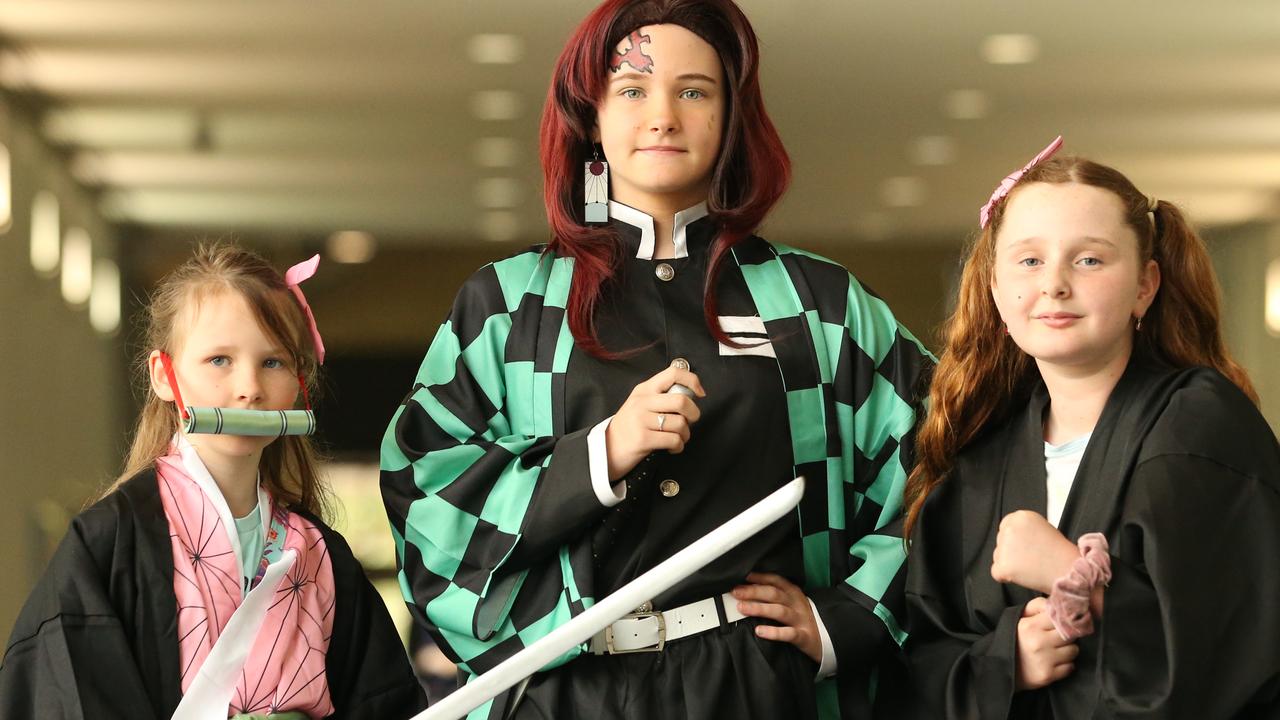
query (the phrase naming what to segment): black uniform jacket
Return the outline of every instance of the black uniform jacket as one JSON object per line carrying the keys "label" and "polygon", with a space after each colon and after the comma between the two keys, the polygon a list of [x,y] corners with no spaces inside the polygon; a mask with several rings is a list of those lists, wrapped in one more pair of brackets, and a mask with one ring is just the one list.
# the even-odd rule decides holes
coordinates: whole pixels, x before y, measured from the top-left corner
{"label": "black uniform jacket", "polygon": [[1073,543],[1082,534],[1099,530],[1108,537],[1114,576],[1105,594],[1103,615],[1094,634],[1082,639],[1073,675],[1038,691],[1015,692],[1017,621],[1034,592],[993,581],[990,571],[999,523],[1006,514],[1023,508],[1045,513],[1047,501],[1042,422],[1049,398],[1041,387],[1026,406],[960,452],[952,473],[928,497],[915,531],[908,561],[909,654],[923,717],[955,719],[1022,718],[1280,718],[1280,452],[1271,429],[1245,395],[1219,373],[1203,368],[1175,369],[1136,355],[1109,399],[1081,461],[1059,527]]}
{"label": "black uniform jacket", "polygon": [[[124,485],[76,517],[17,620],[0,667],[0,719],[170,718],[181,698],[172,548],[155,472],[149,469],[128,480]],[[332,561],[336,602],[333,631],[325,663],[335,718],[409,718],[427,704],[385,607],[342,537],[310,515],[306,516],[321,530]]]}

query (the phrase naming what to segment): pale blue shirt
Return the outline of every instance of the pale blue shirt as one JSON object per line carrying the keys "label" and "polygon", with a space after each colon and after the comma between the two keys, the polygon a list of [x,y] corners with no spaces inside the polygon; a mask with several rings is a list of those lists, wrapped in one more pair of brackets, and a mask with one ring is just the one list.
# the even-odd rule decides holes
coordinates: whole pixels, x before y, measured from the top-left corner
{"label": "pale blue shirt", "polygon": [[246,516],[242,518],[235,518],[236,529],[239,539],[241,552],[240,557],[243,581],[243,586],[247,589],[252,579],[256,574],[264,550],[265,534],[259,505],[255,504],[253,510]]}
{"label": "pale blue shirt", "polygon": [[1059,525],[1075,476],[1091,435],[1091,432],[1057,446],[1045,442],[1045,456],[1047,501],[1046,518],[1055,528]]}

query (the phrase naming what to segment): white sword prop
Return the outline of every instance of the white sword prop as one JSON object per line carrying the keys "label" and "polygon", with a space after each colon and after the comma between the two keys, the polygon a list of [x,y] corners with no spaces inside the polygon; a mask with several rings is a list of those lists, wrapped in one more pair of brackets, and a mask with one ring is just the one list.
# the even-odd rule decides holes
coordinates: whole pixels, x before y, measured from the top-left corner
{"label": "white sword prop", "polygon": [[573,647],[587,641],[597,633],[730,550],[795,508],[804,493],[804,478],[797,478],[601,600],[579,615],[482,675],[478,676],[411,720],[456,720],[542,668],[550,662]]}

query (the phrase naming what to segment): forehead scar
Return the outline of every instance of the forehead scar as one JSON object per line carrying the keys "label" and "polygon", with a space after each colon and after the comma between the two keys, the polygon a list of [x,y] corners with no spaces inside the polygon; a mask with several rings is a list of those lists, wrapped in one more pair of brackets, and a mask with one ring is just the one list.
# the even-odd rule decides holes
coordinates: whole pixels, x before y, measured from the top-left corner
{"label": "forehead scar", "polygon": [[614,54],[610,61],[610,68],[615,73],[619,72],[624,64],[629,65],[637,71],[642,72],[652,73],[653,59],[640,49],[640,43],[651,43],[650,36],[641,34],[638,29],[630,33],[625,40],[629,42],[629,48],[624,52],[615,49]]}

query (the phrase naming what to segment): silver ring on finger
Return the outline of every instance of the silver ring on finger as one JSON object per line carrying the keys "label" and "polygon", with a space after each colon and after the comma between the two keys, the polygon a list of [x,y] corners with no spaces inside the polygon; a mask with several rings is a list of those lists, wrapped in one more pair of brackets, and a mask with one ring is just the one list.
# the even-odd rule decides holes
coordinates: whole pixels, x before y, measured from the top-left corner
{"label": "silver ring on finger", "polygon": [[666,414],[662,413],[658,413],[657,426],[657,431],[663,431],[664,426],[666,417]]}

